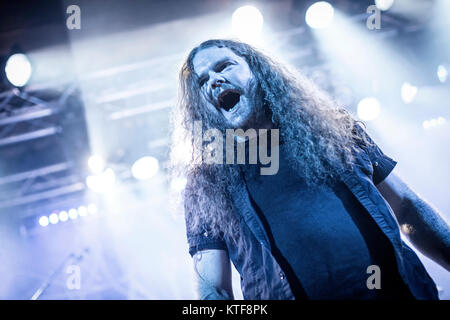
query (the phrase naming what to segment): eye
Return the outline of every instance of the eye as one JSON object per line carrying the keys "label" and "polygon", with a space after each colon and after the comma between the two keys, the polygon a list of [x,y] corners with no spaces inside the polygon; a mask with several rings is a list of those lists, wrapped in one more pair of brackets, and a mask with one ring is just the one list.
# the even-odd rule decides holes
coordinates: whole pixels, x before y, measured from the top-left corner
{"label": "eye", "polygon": [[217,70],[219,72],[223,71],[224,69],[230,65],[231,65],[231,62],[227,61],[228,62],[225,62],[220,65],[219,66]]}
{"label": "eye", "polygon": [[206,77],[201,77],[203,78],[200,78],[198,82],[200,87],[202,87],[206,81]]}

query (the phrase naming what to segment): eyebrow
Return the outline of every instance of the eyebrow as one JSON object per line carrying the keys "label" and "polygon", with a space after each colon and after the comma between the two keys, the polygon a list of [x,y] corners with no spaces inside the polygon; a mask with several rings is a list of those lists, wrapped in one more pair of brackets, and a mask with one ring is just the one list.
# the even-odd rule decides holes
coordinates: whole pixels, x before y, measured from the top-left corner
{"label": "eyebrow", "polygon": [[[228,57],[226,57],[220,60],[215,63],[212,69],[215,70],[222,64],[227,61],[232,60]],[[199,82],[203,80],[207,75],[206,76],[206,71],[199,76],[198,75],[198,80]]]}

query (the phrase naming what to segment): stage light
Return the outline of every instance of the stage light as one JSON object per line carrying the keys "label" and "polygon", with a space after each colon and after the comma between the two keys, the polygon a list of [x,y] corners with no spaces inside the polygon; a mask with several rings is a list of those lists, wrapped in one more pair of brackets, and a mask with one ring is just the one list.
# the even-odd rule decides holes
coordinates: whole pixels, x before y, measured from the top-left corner
{"label": "stage light", "polygon": [[263,24],[263,17],[260,11],[254,6],[246,5],[235,10],[232,16],[232,29],[235,35],[236,35],[243,40],[249,41],[253,40],[259,36],[262,30]]}
{"label": "stage light", "polygon": [[448,75],[448,71],[444,65],[439,65],[437,69],[437,75],[440,82],[443,83],[447,80]]}
{"label": "stage light", "polygon": [[88,160],[88,166],[92,173],[96,174],[100,174],[104,169],[104,161],[101,156],[96,155],[92,155]]}
{"label": "stage light", "polygon": [[95,192],[101,193],[109,191],[114,186],[115,182],[115,174],[114,172],[110,167],[100,174],[88,176],[86,179],[86,183],[88,187],[89,188]]}
{"label": "stage light", "polygon": [[97,206],[94,204],[92,203],[88,205],[87,209],[89,213],[89,214],[93,214],[97,213]]}
{"label": "stage light", "polygon": [[69,217],[67,211],[61,211],[59,214],[59,220],[63,222],[67,221]]}
{"label": "stage light", "polygon": [[444,125],[447,122],[445,118],[443,117],[437,117],[439,118],[435,118],[428,120],[423,121],[423,125],[422,123],[424,129],[428,129]]}
{"label": "stage light", "polygon": [[32,68],[30,63],[26,55],[22,54],[12,54],[8,59],[5,66],[5,70],[6,76],[9,82],[13,85],[17,87],[21,87],[25,85],[29,81],[32,72]]}
{"label": "stage light", "polygon": [[394,0],[375,0],[375,4],[378,9],[384,11],[385,11],[391,8],[394,2]]}
{"label": "stage light", "polygon": [[78,212],[79,216],[86,216],[87,214],[87,208],[85,206],[81,206],[78,208]]}
{"label": "stage light", "polygon": [[43,227],[44,227],[48,226],[49,222],[49,220],[47,216],[41,216],[39,219],[39,224]]}
{"label": "stage light", "polygon": [[158,172],[159,168],[159,164],[157,159],[153,157],[143,157],[139,159],[133,164],[133,165],[131,169],[132,174],[135,178],[139,180],[143,180],[148,179],[152,177]]}
{"label": "stage light", "polygon": [[333,20],[334,14],[334,10],[333,6],[329,3],[325,1],[320,1],[311,5],[307,10],[305,16],[305,20],[309,27],[316,29],[320,29],[325,28],[329,26]]}
{"label": "stage light", "polygon": [[376,119],[379,115],[381,107],[379,102],[376,98],[372,97],[368,97],[363,99],[358,103],[357,110],[358,117],[362,120],[366,121],[370,121]]}
{"label": "stage light", "polygon": [[59,222],[59,219],[57,214],[55,213],[51,213],[53,214],[50,214],[49,218],[49,222],[52,224],[55,224]]}
{"label": "stage light", "polygon": [[404,103],[408,104],[412,102],[416,96],[418,91],[418,88],[414,86],[407,82],[404,82],[401,88],[401,96]]}
{"label": "stage light", "polygon": [[77,219],[78,215],[78,213],[76,209],[70,209],[68,212],[69,218],[73,220],[76,219]]}

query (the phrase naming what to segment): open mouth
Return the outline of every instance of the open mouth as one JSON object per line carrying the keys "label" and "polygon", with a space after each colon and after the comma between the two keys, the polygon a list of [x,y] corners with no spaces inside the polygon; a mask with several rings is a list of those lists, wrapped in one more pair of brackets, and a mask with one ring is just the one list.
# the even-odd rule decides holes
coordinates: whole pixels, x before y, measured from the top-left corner
{"label": "open mouth", "polygon": [[228,89],[224,91],[218,96],[218,106],[226,111],[229,111],[234,108],[239,101],[240,101],[240,97],[241,95],[239,91],[234,89]]}

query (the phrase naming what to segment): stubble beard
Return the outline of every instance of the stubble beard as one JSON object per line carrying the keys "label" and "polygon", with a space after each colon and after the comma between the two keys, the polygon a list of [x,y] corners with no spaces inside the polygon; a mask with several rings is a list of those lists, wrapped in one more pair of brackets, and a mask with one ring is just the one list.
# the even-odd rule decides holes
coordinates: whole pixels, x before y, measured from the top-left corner
{"label": "stubble beard", "polygon": [[263,94],[262,90],[259,86],[254,79],[250,80],[246,89],[247,104],[248,104],[247,108],[250,108],[250,111],[244,122],[243,122],[238,125],[232,123],[226,118],[225,125],[225,129],[243,129],[244,131],[248,129],[270,129],[272,126],[271,117],[271,113],[267,105],[264,104],[263,98]]}

